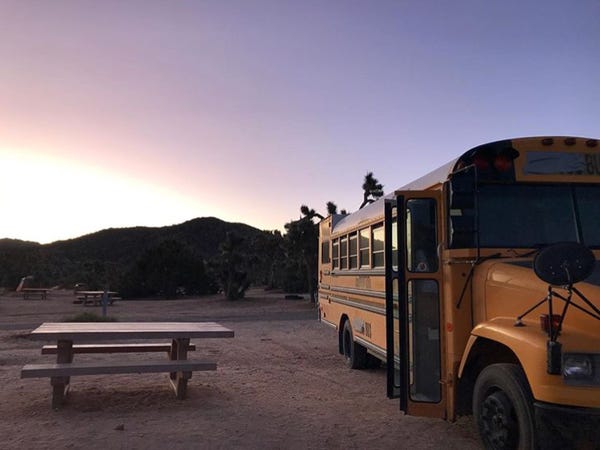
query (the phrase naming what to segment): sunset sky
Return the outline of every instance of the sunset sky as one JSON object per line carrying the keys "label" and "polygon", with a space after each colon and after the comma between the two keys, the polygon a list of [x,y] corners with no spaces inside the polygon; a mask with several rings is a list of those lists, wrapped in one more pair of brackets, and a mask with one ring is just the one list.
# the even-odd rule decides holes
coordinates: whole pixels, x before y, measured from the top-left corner
{"label": "sunset sky", "polygon": [[473,146],[493,140],[530,135],[570,135],[600,138],[600,0],[557,1],[299,0],[218,0],[212,1],[94,0],[52,1],[0,0],[0,236],[48,243],[112,227],[170,225],[198,217],[213,216],[266,229],[283,229],[284,223],[299,217],[302,203],[324,213],[327,200],[353,212],[361,204],[363,175],[372,170],[388,193],[452,159]]}

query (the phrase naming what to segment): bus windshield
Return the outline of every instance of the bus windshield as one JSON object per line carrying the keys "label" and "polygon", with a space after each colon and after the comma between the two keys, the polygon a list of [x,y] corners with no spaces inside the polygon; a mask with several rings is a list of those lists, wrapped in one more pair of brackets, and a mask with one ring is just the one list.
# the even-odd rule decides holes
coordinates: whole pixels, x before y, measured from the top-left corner
{"label": "bus windshield", "polygon": [[494,248],[534,248],[565,241],[579,241],[589,247],[600,249],[600,185],[497,185],[479,185],[478,203],[479,217],[479,242],[481,247]]}

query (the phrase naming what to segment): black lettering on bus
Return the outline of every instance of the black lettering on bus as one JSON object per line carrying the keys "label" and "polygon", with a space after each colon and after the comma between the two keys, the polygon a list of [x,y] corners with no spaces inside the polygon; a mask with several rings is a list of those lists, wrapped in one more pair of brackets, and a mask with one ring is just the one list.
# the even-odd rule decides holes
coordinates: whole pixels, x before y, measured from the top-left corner
{"label": "black lettering on bus", "polygon": [[585,154],[586,171],[588,175],[600,175],[600,159],[598,154]]}

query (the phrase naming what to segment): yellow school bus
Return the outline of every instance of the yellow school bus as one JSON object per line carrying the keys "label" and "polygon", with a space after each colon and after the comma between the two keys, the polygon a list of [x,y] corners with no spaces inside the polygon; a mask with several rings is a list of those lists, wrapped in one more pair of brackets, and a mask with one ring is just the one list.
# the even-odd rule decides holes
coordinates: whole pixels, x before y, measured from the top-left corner
{"label": "yellow school bus", "polygon": [[555,136],[509,139],[476,146],[444,166],[349,215],[333,215],[321,220],[319,259],[319,318],[338,332],[339,349],[350,368],[359,369],[386,363],[388,398],[400,398],[400,409],[407,414],[452,419],[472,412],[485,448],[598,448],[600,440],[600,262],[600,148],[597,139]]}

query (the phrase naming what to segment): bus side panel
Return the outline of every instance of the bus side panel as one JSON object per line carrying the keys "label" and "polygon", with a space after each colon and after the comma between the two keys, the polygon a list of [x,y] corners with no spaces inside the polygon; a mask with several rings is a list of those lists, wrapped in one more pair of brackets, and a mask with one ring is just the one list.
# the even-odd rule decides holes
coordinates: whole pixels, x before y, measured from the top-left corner
{"label": "bus side panel", "polygon": [[[368,349],[370,353],[377,355],[380,359],[384,359],[385,351],[385,308],[383,296],[383,292],[372,291],[373,295],[369,295],[367,291],[356,287],[357,283],[356,277],[340,276],[333,276],[328,279],[329,283],[329,289],[321,291],[320,300],[320,306],[321,320],[341,330],[343,323],[347,319],[351,321],[355,340],[359,342]],[[374,280],[372,284],[379,284],[381,280]]]}
{"label": "bus side panel", "polygon": [[[445,262],[443,268],[445,282],[443,286],[443,293],[442,293],[445,322],[442,326],[446,337],[446,363],[447,373],[445,379],[447,386],[447,408],[448,420],[455,420],[460,399],[458,389],[459,382],[458,375],[458,369],[472,329],[472,313],[471,292],[468,279],[471,264],[454,260],[450,257],[451,253],[445,250],[443,258]],[[463,409],[471,406],[465,404]]]}

